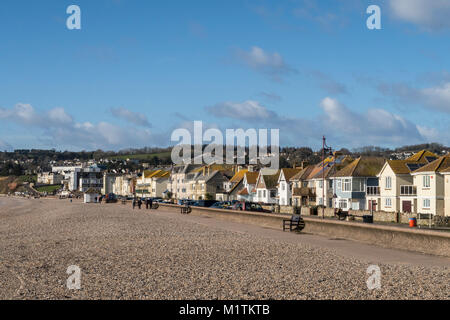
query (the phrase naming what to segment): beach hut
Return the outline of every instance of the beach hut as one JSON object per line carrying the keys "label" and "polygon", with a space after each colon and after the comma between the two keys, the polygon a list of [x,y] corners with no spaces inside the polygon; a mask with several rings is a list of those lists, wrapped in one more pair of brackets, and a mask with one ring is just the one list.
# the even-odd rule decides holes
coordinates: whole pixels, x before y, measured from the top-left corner
{"label": "beach hut", "polygon": [[92,188],[89,188],[84,194],[84,203],[97,203],[100,196],[100,192],[96,189]]}

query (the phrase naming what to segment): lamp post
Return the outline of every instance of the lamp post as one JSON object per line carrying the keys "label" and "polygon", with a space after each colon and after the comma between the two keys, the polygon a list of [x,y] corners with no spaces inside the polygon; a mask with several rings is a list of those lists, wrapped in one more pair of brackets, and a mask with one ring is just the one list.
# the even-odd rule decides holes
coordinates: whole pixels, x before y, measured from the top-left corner
{"label": "lamp post", "polygon": [[322,219],[324,219],[325,198],[325,171],[324,173],[325,167],[325,152],[330,153],[331,156],[332,154],[332,148],[328,146],[327,147],[325,135],[323,137],[322,160]]}

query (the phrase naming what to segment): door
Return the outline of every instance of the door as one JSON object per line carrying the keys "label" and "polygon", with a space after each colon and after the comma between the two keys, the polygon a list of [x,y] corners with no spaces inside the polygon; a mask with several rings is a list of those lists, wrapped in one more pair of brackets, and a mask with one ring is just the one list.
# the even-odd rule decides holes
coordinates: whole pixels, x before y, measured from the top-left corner
{"label": "door", "polygon": [[402,212],[407,213],[411,213],[412,211],[412,206],[411,201],[403,201],[402,204]]}

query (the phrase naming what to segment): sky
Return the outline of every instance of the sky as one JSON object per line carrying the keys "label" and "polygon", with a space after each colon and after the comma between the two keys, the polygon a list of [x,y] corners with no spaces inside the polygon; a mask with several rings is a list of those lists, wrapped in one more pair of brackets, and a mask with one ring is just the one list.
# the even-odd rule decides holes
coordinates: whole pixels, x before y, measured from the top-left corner
{"label": "sky", "polygon": [[[171,134],[177,128],[192,128],[194,120],[203,121],[204,128],[233,129],[279,129],[281,146],[308,146],[318,150],[325,134],[329,146],[352,148],[370,145],[389,147],[434,142],[450,146],[450,0],[280,0],[276,1],[238,0],[151,1],[143,0],[42,0],[1,0],[0,5],[0,150],[40,148],[62,150],[105,150],[172,145]],[[81,11],[81,30],[69,30],[65,24],[70,15],[65,12],[70,5],[78,5]],[[369,30],[366,21],[371,15],[365,11],[373,3],[381,8],[381,29]]]}

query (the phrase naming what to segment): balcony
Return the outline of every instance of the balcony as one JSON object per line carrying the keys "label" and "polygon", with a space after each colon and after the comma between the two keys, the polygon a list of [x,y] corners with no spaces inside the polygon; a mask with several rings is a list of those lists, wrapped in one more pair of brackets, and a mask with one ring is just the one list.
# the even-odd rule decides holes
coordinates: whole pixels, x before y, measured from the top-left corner
{"label": "balcony", "polygon": [[417,188],[416,186],[408,185],[404,185],[400,186],[400,196],[416,196],[417,194]]}
{"label": "balcony", "polygon": [[367,192],[366,192],[368,196],[379,196],[380,194],[380,187],[376,186],[368,186],[367,188]]}

